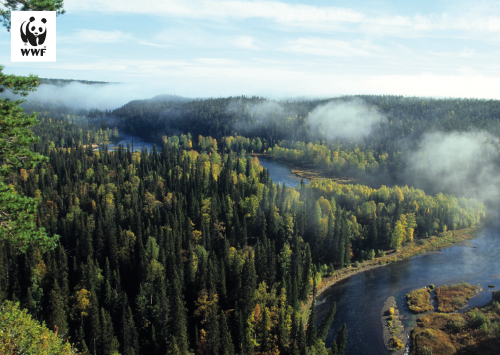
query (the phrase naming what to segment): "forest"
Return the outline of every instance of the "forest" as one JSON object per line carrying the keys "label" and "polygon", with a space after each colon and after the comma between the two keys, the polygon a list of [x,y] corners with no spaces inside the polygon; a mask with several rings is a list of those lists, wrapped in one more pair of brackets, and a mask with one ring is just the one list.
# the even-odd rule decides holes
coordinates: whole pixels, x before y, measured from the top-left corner
{"label": "forest", "polygon": [[[122,125],[108,126],[110,112],[79,112],[66,108],[42,106],[39,102],[36,106],[39,122],[31,131],[41,139],[32,147],[49,160],[30,169],[20,168],[4,180],[20,194],[37,200],[36,224],[57,239],[53,248],[29,246],[23,254],[19,246],[6,240],[0,241],[0,300],[17,300],[35,319],[42,320],[83,354],[189,354],[342,354],[348,334],[347,328],[329,330],[335,312],[335,304],[322,321],[316,319],[314,296],[321,279],[339,270],[440,232],[476,226],[486,215],[486,207],[475,200],[439,193],[433,196],[411,186],[371,187],[355,184],[343,184],[327,179],[300,184],[297,189],[274,184],[255,156],[246,153],[268,149],[268,155],[280,154],[282,148],[269,148],[270,136],[225,136],[218,138],[200,134],[205,128],[184,134],[164,135],[152,151],[133,151],[130,146],[109,150],[107,143],[118,138]],[[371,165],[378,160],[356,147],[352,152],[339,154],[349,161],[349,154]],[[295,146],[306,151],[322,143],[298,142]],[[333,343],[326,347],[324,341],[329,331],[337,334]],[[218,106],[205,106],[220,99],[197,104],[215,113]],[[199,115],[200,128],[206,121],[206,115]],[[349,142],[334,142],[349,149]],[[35,111],[28,101],[26,111]],[[223,124],[213,123],[215,130]],[[135,127],[147,127],[147,122]]]}
{"label": "forest", "polygon": [[[452,161],[460,169],[470,171],[483,170],[475,165],[498,167],[498,152],[500,133],[500,108],[498,100],[460,99],[442,99],[394,96],[354,96],[334,98],[326,100],[289,100],[279,101],[256,97],[235,97],[187,101],[180,98],[174,100],[160,96],[151,99],[133,101],[114,111],[93,113],[110,120],[121,130],[161,144],[161,137],[165,135],[190,135],[196,139],[199,135],[213,137],[221,144],[224,151],[260,153],[305,169],[321,169],[327,177],[349,178],[371,187],[412,185],[433,194],[444,192],[461,196],[476,197],[474,193],[441,185],[426,177],[447,163],[446,159],[434,159],[431,147],[435,146],[439,150],[456,150],[454,144],[461,148],[470,145],[469,153],[481,158],[462,161],[458,158]],[[463,177],[462,184],[479,185],[474,176]]]}

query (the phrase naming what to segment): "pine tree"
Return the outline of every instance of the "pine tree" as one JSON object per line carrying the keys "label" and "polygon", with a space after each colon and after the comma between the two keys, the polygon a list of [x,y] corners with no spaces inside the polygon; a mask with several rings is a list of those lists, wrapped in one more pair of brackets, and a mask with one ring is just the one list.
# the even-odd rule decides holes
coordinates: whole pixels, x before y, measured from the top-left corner
{"label": "pine tree", "polygon": [[[46,161],[45,157],[30,150],[30,146],[38,141],[33,135],[29,128],[37,123],[36,115],[26,116],[19,106],[21,100],[12,101],[1,98],[0,103],[0,239],[6,239],[21,252],[26,251],[28,245],[37,245],[43,249],[52,249],[56,247],[57,236],[48,236],[43,228],[37,228],[35,218],[38,203],[35,199],[22,196],[16,193],[14,189],[5,183],[18,168],[30,169],[40,162]],[[58,15],[64,13],[63,0],[29,1],[10,0],[2,3],[4,9],[0,9],[0,21],[10,32],[11,20],[11,11],[19,10],[56,11]],[[39,82],[36,76],[23,77],[12,75],[6,75],[2,73],[3,68],[0,64],[0,93],[8,90],[23,97],[27,96],[29,92],[35,90]]]}
{"label": "pine tree", "polygon": [[[12,175],[22,168],[27,170],[31,169],[38,163],[48,160],[40,154],[31,151],[30,146],[38,141],[33,135],[29,128],[37,123],[36,115],[26,116],[20,106],[21,100],[13,101],[1,98],[0,103],[0,239],[7,240],[17,249],[21,252],[25,252],[29,244],[45,249],[53,249],[56,245],[57,236],[48,236],[44,229],[37,227],[35,219],[38,203],[36,199],[23,196],[15,191],[14,187],[8,185]],[[2,74],[3,66],[0,66],[0,93],[7,90],[25,97],[30,91],[34,91],[38,84],[38,78],[34,76],[24,77]],[[0,10],[5,25],[10,27],[10,13]]]}

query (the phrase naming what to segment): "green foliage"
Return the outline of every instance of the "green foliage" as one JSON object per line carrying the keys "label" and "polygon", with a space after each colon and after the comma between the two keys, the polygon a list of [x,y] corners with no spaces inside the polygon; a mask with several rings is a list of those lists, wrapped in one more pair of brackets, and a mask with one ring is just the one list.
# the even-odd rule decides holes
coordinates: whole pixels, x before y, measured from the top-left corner
{"label": "green foliage", "polygon": [[464,318],[460,315],[457,315],[459,316],[453,318],[448,321],[447,326],[449,330],[453,333],[458,333],[465,329],[467,325],[467,323]]}
{"label": "green foliage", "polygon": [[42,355],[47,354],[64,355],[77,354],[70,344],[58,337],[57,334],[47,329],[44,325],[33,319],[26,311],[19,308],[19,304],[13,302],[7,301],[0,305],[0,354],[33,354]]}
{"label": "green foliage", "polygon": [[0,9],[0,21],[10,32],[11,24],[11,11],[56,11],[57,15],[66,13],[63,7],[63,0],[5,0],[2,4],[6,9]]}
{"label": "green foliage", "polygon": [[325,341],[327,335],[336,313],[336,302],[333,302],[328,312],[322,320],[317,332],[317,336],[319,340]]}

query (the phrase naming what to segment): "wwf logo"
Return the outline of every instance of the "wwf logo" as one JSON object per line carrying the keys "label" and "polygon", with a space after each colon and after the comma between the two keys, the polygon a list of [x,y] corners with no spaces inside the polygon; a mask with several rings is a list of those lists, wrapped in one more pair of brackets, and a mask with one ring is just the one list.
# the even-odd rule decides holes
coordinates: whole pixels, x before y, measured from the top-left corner
{"label": "wwf logo", "polygon": [[56,62],[56,11],[11,11],[11,27],[14,31],[11,31],[11,62]]}
{"label": "wwf logo", "polygon": [[42,45],[45,41],[47,34],[47,29],[46,25],[47,21],[46,18],[42,18],[38,21],[33,15],[28,21],[24,21],[21,25],[20,30],[22,40],[26,45],[28,41],[32,46]]}

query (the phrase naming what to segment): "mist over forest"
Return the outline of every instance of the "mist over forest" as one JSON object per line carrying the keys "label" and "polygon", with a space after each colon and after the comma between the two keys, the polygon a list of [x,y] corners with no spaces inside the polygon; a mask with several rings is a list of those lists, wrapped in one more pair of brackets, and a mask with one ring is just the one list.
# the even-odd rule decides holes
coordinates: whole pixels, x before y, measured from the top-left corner
{"label": "mist over forest", "polygon": [[[500,192],[500,100],[386,96],[349,96],[332,98],[275,100],[261,97],[187,98],[172,95],[142,92],[120,84],[69,82],[46,82],[21,105],[28,114],[36,113],[39,122],[31,131],[41,139],[32,148],[49,159],[30,170],[21,168],[7,180],[22,194],[38,200],[37,220],[49,236],[59,235],[56,248],[45,253],[35,247],[18,256],[15,246],[0,242],[0,299],[22,299],[31,314],[75,339],[81,353],[171,354],[343,354],[349,337],[346,326],[330,329],[336,310],[334,303],[319,325],[315,311],[316,289],[339,272],[350,272],[369,262],[388,263],[401,248],[428,248],[437,240],[473,231],[497,209]],[[259,163],[261,157],[283,162],[303,174],[317,176],[293,189],[274,183]],[[133,151],[130,146],[115,146],[123,134],[156,144],[152,150]],[[1,94],[9,100],[17,97]]]}
{"label": "mist over forest", "polygon": [[[325,99],[292,98],[280,101],[260,97],[198,98],[186,98],[174,95],[154,95],[154,87],[140,87],[130,84],[54,80],[42,78],[42,85],[29,96],[24,106],[27,111],[37,110],[37,105],[78,112],[94,122],[103,122],[110,127],[117,127],[122,131],[161,145],[162,136],[189,134],[193,136],[206,135],[219,139],[232,135],[263,140],[258,153],[275,146],[291,151],[298,141],[306,143],[319,144],[329,150],[330,157],[317,157],[324,152],[314,151],[314,158],[302,156],[295,161],[328,169],[340,176],[353,176],[372,186],[404,184],[421,188],[432,194],[440,192],[474,198],[487,203],[499,201],[498,152],[500,132],[500,102],[496,100],[470,99],[445,99],[391,96],[350,96]],[[333,168],[331,153],[335,150],[368,152],[379,165],[379,169],[359,169],[363,157],[359,156]],[[4,93],[4,97],[15,99],[19,97]],[[138,100],[139,94],[153,98]],[[386,154],[383,168],[379,159]]]}

